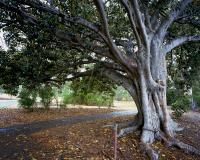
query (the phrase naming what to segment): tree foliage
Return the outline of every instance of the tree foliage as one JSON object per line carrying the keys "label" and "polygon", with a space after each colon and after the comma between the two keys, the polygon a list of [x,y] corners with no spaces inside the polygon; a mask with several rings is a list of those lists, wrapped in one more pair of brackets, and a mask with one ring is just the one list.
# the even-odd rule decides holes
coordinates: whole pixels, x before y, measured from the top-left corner
{"label": "tree foliage", "polygon": [[[184,104],[186,103],[181,103],[184,105],[179,105],[181,111],[187,111],[189,108],[193,108],[193,105],[197,105],[192,103],[196,103],[197,100],[200,93],[195,91],[198,90],[199,86],[197,82],[200,80],[199,73],[200,65],[198,65],[198,62],[200,58],[199,56],[200,50],[199,44],[197,43],[189,43],[177,48],[177,49],[172,51],[168,56],[168,70],[169,74],[168,87],[169,87],[168,92],[168,97],[167,95],[168,103],[169,105],[176,104],[176,101],[179,101],[180,97],[184,98],[185,96],[185,100],[186,102],[189,98],[191,102],[187,105]],[[193,32],[191,28],[189,27],[188,26],[188,31]],[[177,109],[179,108],[175,107],[177,111]],[[182,108],[186,109],[182,110]]]}
{"label": "tree foliage", "polygon": [[[43,84],[40,86],[39,86],[32,88],[26,86],[22,86],[19,90],[19,96],[18,94],[19,102],[20,107],[21,107],[29,111],[33,111],[35,107],[41,107],[45,109],[49,109],[51,103],[53,98],[54,94],[52,86],[47,85]],[[38,105],[38,97],[40,100],[41,106]]]}
{"label": "tree foliage", "polygon": [[41,102],[45,109],[49,109],[51,103],[53,98],[54,94],[52,87],[47,85],[42,85],[38,90],[38,95],[41,99]]}
{"label": "tree foliage", "polygon": [[118,86],[115,91],[115,100],[122,101],[132,101],[133,100],[129,93],[121,86]]}
{"label": "tree foliage", "polygon": [[37,92],[35,90],[26,88],[23,87],[20,92],[18,97],[20,98],[18,102],[19,102],[20,107],[21,107],[29,111],[33,111],[34,106],[36,106],[36,104]]}
{"label": "tree foliage", "polygon": [[[101,25],[101,18],[92,1],[73,1],[69,0],[65,2],[61,1],[51,1],[51,4],[46,1],[42,2],[38,0],[30,0],[32,1],[22,0],[18,1],[12,0],[5,0],[1,2],[1,26],[5,33],[5,37],[9,50],[8,52],[2,51],[1,58],[1,84],[6,88],[14,88],[19,84],[25,83],[29,85],[43,82],[52,83],[63,83],[71,73],[75,77],[84,76],[84,74],[78,72],[77,68],[82,67],[86,64],[91,63],[90,69],[100,70],[107,69],[114,69],[118,71],[125,70],[121,68],[115,58],[107,53],[109,49],[103,41],[105,40],[101,33],[103,29]],[[109,27],[110,33],[114,39],[116,45],[121,47],[124,54],[131,54],[131,47],[134,51],[136,45],[135,36],[132,32],[132,29],[129,18],[126,14],[126,4],[114,1],[105,1],[105,7],[108,17]],[[198,31],[199,22],[198,18],[199,12],[198,8],[199,2],[194,0],[184,12],[180,14],[173,25],[168,29],[170,34],[167,37],[166,41],[169,41],[175,37],[185,34],[195,35]],[[145,0],[140,2],[141,11],[145,12],[146,7],[148,7],[148,14],[156,16],[162,20],[168,16],[170,7],[174,8],[177,4],[177,1],[147,1]],[[85,74],[90,74],[88,70]],[[56,7],[60,9],[58,11]]]}
{"label": "tree foliage", "polygon": [[193,89],[194,95],[194,99],[196,102],[198,107],[200,107],[200,86],[199,88],[200,84],[197,83],[197,85],[195,85]]}
{"label": "tree foliage", "polygon": [[63,93],[64,103],[65,104],[79,104],[90,105],[107,106],[111,106],[113,103],[115,92],[115,86],[113,83],[113,82],[107,80],[107,78],[94,77],[90,76],[91,77],[85,77],[74,80],[72,82],[69,86],[69,89],[65,88]]}

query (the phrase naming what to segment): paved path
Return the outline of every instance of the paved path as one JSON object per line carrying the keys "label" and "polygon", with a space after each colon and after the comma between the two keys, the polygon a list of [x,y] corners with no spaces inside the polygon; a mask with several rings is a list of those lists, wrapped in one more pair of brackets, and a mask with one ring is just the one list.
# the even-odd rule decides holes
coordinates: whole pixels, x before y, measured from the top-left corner
{"label": "paved path", "polygon": [[111,118],[116,117],[126,116],[133,115],[137,113],[137,111],[133,110],[129,110],[125,111],[117,111],[109,113],[105,113],[92,115],[80,116],[76,116],[67,118],[57,119],[45,121],[41,121],[24,124],[18,124],[3,128],[0,128],[0,136],[11,135],[16,136],[20,134],[30,134],[41,130],[59,126],[68,125],[84,122],[91,121],[95,121],[95,120]]}
{"label": "paved path", "polygon": [[17,106],[18,104],[18,100],[5,100],[7,99],[3,100],[0,99],[0,109],[3,108],[9,108],[11,106]]}
{"label": "paved path", "polygon": [[189,118],[190,119],[194,121],[199,121],[200,123],[200,112],[191,111],[187,111],[189,112],[184,113],[183,117]]}

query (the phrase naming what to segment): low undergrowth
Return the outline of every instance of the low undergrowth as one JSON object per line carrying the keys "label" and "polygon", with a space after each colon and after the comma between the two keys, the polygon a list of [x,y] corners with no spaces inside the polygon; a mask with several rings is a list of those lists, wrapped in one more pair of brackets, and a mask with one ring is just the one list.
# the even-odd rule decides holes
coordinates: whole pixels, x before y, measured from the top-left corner
{"label": "low undergrowth", "polygon": [[113,97],[109,96],[110,95],[105,95],[98,93],[88,93],[85,95],[81,94],[75,95],[73,93],[71,94],[65,94],[63,97],[63,102],[65,105],[70,104],[88,105],[91,106],[89,105],[102,106],[112,106],[113,104]]}

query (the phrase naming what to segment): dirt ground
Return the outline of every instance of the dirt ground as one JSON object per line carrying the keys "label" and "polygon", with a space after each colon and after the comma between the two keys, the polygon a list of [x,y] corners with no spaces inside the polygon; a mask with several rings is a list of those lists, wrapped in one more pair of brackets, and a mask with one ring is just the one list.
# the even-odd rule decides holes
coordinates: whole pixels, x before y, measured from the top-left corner
{"label": "dirt ground", "polygon": [[[113,159],[113,132],[111,128],[104,128],[103,126],[132,119],[132,116],[126,116],[124,117],[120,117],[86,122],[60,126],[41,130],[36,132],[12,135],[0,135],[0,160],[77,160],[98,160]],[[24,124],[39,121],[57,119],[64,117],[70,117],[111,112],[114,110],[100,109],[68,109],[64,110],[52,109],[49,111],[43,112],[39,111],[32,113],[28,113],[17,110],[1,110],[0,113],[1,120],[0,126],[1,128],[15,124]],[[145,160],[146,158],[142,154],[139,147],[139,136],[136,134],[130,134],[125,137],[118,139],[118,159],[123,160]],[[177,120],[181,125],[185,126],[185,130],[176,134],[179,139],[200,149],[200,119],[194,119],[185,114],[182,118]],[[167,148],[159,142],[153,144],[154,149],[160,152],[160,160],[200,160],[200,157],[193,155],[189,155],[184,153],[178,149],[174,148]]]}
{"label": "dirt ground", "polygon": [[91,115],[101,113],[105,113],[110,112],[115,110],[111,109],[99,109],[95,108],[87,109],[76,108],[64,109],[59,109],[53,108],[51,109],[46,111],[42,109],[37,109],[33,112],[30,112],[30,113],[24,110],[20,109],[0,109],[0,127],[4,127],[9,126],[15,124],[21,124],[39,121],[50,120],[55,119],[66,118],[74,116],[76,116]]}

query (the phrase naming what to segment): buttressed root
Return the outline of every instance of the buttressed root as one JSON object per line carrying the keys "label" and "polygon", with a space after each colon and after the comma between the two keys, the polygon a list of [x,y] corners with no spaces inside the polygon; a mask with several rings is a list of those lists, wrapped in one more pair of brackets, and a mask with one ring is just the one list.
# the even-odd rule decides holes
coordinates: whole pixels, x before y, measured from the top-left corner
{"label": "buttressed root", "polygon": [[122,137],[130,133],[134,133],[133,132],[138,130],[141,125],[140,121],[136,120],[132,120],[134,121],[130,121],[123,123],[121,123],[118,125],[120,130],[119,131],[117,137]]}
{"label": "buttressed root", "polygon": [[159,154],[155,151],[154,151],[150,145],[151,144],[141,142],[140,147],[143,153],[148,156],[151,160],[158,160]]}
{"label": "buttressed root", "polygon": [[[187,144],[180,141],[175,138],[168,138],[164,136],[164,133],[160,132],[156,135],[156,139],[162,141],[166,144],[167,147],[169,147],[173,146],[178,148],[184,151],[185,153],[189,154],[193,154],[200,155],[200,150],[199,150],[196,148],[192,146]],[[148,156],[152,159],[150,160],[155,160],[156,156],[156,152],[151,148],[149,144],[146,144],[146,146],[143,142],[143,148],[145,148],[145,150],[144,150],[147,156]]]}
{"label": "buttressed root", "polygon": [[[166,136],[164,132],[160,131],[159,131],[155,133],[155,140],[158,140],[164,142],[164,143],[167,147],[171,147],[173,146],[178,148],[184,151],[185,153],[194,154],[200,155],[200,150],[199,150],[192,146],[184,143],[180,141],[175,138],[170,137],[170,138]],[[118,124],[119,128],[118,127],[119,131],[117,135],[118,138],[120,138],[130,133],[132,133],[135,131],[140,130],[138,129],[142,126],[138,123],[135,122],[137,121],[129,121],[127,122],[120,123]],[[152,160],[158,160],[159,154],[159,152],[155,151],[151,146],[152,143],[147,143],[141,142],[140,145],[141,151]],[[108,125],[103,127],[114,127],[114,123],[113,125]],[[127,128],[122,128],[125,127]]]}
{"label": "buttressed root", "polygon": [[138,130],[139,126],[136,125],[136,126],[125,128],[121,129],[118,134],[117,137],[120,137],[118,138],[125,136],[125,135],[133,132]]}
{"label": "buttressed root", "polygon": [[174,146],[182,150],[186,153],[200,155],[200,150],[199,150],[196,148],[192,146],[182,142],[176,139],[171,140],[169,143],[172,145],[170,146]]}

